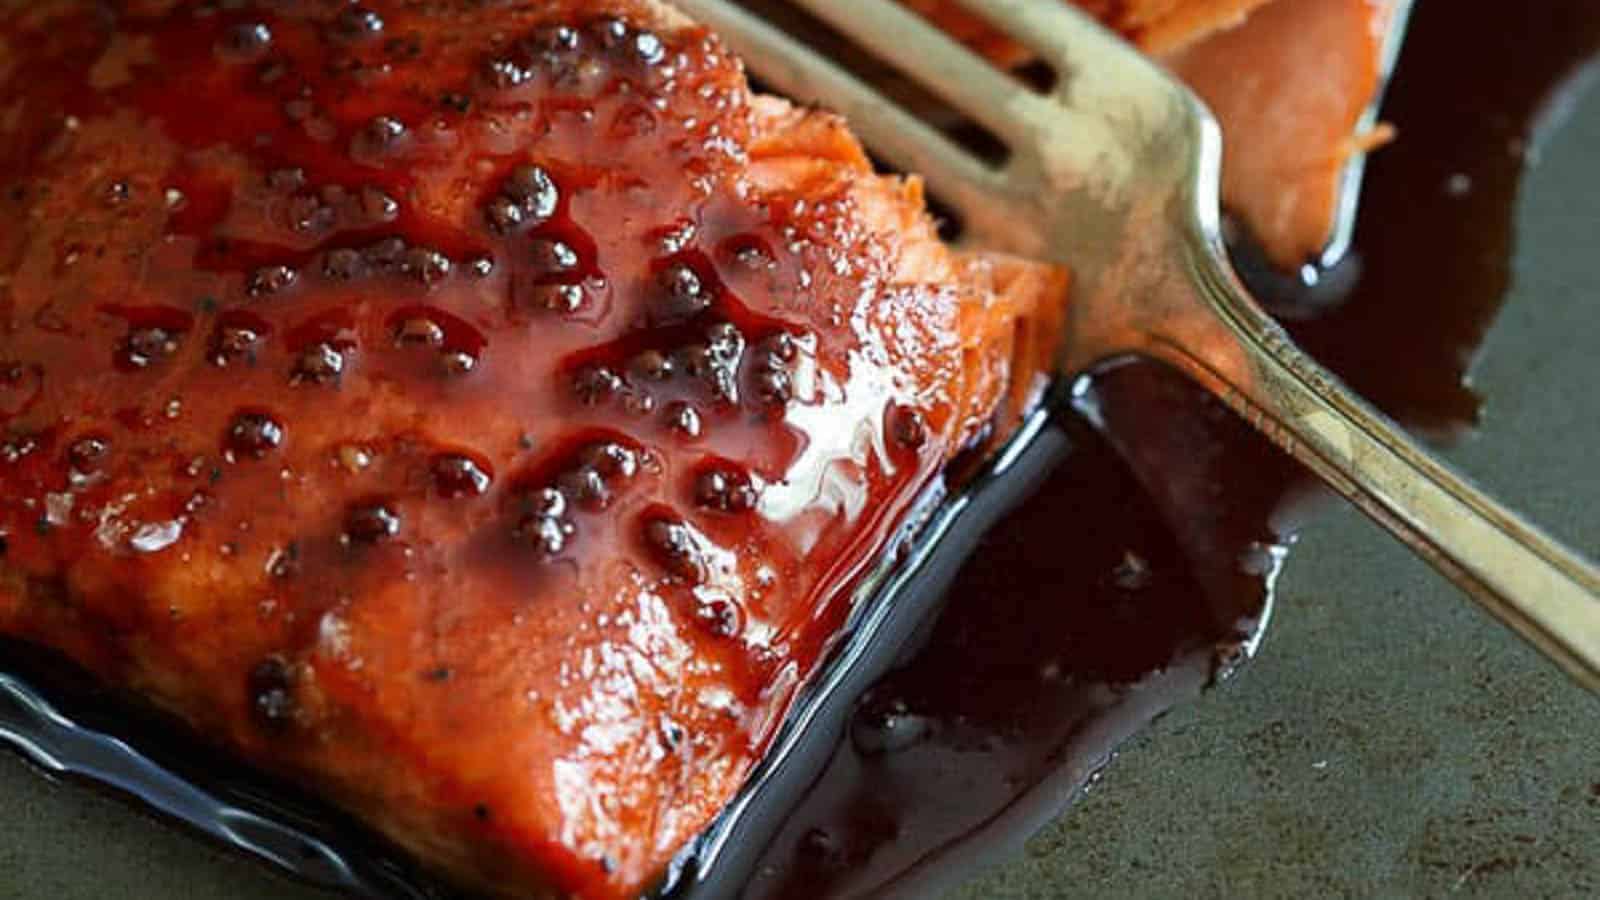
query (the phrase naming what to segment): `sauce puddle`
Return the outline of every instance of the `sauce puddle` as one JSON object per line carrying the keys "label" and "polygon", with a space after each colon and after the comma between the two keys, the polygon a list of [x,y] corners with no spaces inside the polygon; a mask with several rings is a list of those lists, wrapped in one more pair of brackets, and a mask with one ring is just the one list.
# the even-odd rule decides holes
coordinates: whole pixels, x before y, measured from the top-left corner
{"label": "sauce puddle", "polygon": [[[771,897],[853,896],[884,889],[918,895],[1013,846],[1066,807],[1125,740],[1149,721],[1228,673],[1251,654],[1270,612],[1272,588],[1296,524],[1287,500],[1308,495],[1307,477],[1215,401],[1153,364],[1130,364],[1100,375],[1051,415],[1033,420],[1038,432],[1021,457],[1000,466],[1005,474],[956,497],[970,508],[946,522],[944,560],[903,582],[899,627],[905,648],[881,677],[831,680],[843,727],[811,729],[788,750],[820,764],[821,774],[762,799],[754,790],[681,862],[673,895]],[[1472,356],[1499,308],[1510,274],[1513,211],[1528,144],[1551,88],[1600,48],[1600,25],[1586,0],[1552,0],[1535,16],[1462,16],[1447,3],[1419,3],[1385,110],[1403,138],[1371,161],[1357,236],[1361,271],[1348,298],[1329,304],[1261,285],[1300,343],[1376,404],[1429,435],[1452,436],[1474,425],[1480,402],[1463,381]],[[384,898],[449,896],[355,827],[271,781],[215,774],[190,745],[163,735],[162,722],[136,724],[89,686],[41,676],[60,661],[0,645],[6,668],[31,673],[69,717],[37,704],[33,684],[0,672],[0,736],[49,770],[119,792],[312,883]],[[918,630],[905,610],[932,608],[943,595],[943,611]],[[1461,65],[1462,60],[1517,61],[1516,65]]]}

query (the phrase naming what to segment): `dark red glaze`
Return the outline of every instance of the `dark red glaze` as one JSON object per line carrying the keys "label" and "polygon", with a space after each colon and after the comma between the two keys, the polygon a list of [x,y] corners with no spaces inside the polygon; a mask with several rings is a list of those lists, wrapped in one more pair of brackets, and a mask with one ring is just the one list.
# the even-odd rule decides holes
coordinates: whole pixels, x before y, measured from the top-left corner
{"label": "dark red glaze", "polygon": [[430,465],[435,489],[442,496],[448,498],[481,496],[488,491],[493,481],[492,466],[468,453],[453,452],[436,455]]}
{"label": "dark red glaze", "polygon": [[77,2],[22,6],[0,15],[0,201],[9,222],[0,244],[0,632],[48,644],[186,720],[208,740],[316,787],[440,869],[496,892],[628,896],[644,888],[735,791],[846,614],[851,587],[946,460],[1009,423],[1030,391],[1066,284],[1062,273],[1013,261],[957,256],[938,244],[916,185],[878,177],[837,120],[750,94],[738,65],[706,32],[643,0],[539,3]]}

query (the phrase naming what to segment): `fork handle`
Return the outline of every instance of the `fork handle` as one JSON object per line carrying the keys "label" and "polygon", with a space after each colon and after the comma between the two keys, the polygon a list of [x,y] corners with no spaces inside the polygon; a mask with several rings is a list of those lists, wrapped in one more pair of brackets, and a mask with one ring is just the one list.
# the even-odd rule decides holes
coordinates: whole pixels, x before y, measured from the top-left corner
{"label": "fork handle", "polygon": [[1204,335],[1152,336],[1149,351],[1185,371],[1466,592],[1489,613],[1527,640],[1589,690],[1600,693],[1600,570],[1446,466],[1292,344],[1283,329],[1251,300],[1217,246],[1191,246],[1189,282],[1215,314]]}

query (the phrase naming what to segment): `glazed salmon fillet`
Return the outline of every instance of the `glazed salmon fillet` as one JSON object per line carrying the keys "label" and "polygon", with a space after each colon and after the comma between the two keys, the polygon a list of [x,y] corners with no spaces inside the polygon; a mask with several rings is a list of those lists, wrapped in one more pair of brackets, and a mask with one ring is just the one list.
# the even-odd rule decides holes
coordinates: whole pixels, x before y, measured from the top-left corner
{"label": "glazed salmon fillet", "polygon": [[[1388,127],[1362,131],[1362,114],[1380,89],[1386,37],[1399,4],[1393,0],[1071,0],[1164,63],[1205,101],[1221,123],[1224,139],[1223,204],[1239,217],[1275,265],[1291,270],[1316,259],[1333,235],[1342,172],[1349,159],[1388,140]],[[959,39],[1004,65],[1023,63],[1028,53],[948,0],[904,0]]]}
{"label": "glazed salmon fillet", "polygon": [[715,35],[647,0],[321,3],[60,0],[6,6],[0,24],[0,634],[56,648],[105,681],[173,715],[229,754],[312,787],[456,881],[496,895],[630,897],[658,882],[668,861],[735,793],[842,624],[855,585],[955,455],[1006,429],[1042,382],[1068,282],[1062,270],[1006,258],[956,254],[939,242],[916,180],[878,177],[839,119],[755,94]]}

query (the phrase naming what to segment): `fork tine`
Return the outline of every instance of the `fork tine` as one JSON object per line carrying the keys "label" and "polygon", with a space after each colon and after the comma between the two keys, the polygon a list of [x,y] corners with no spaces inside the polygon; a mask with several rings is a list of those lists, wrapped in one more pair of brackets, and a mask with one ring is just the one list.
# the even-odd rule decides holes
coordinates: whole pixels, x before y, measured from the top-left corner
{"label": "fork tine", "polygon": [[826,106],[844,115],[869,147],[900,169],[922,175],[935,192],[965,217],[970,227],[1007,189],[1005,180],[986,164],[825,57],[809,49],[755,15],[725,0],[677,0],[677,5],[699,21],[715,30],[758,74],[789,98]]}
{"label": "fork tine", "polygon": [[1031,138],[1035,110],[1046,101],[1013,78],[1004,73],[896,0],[792,0],[941,97],[955,108],[1011,143]]}

